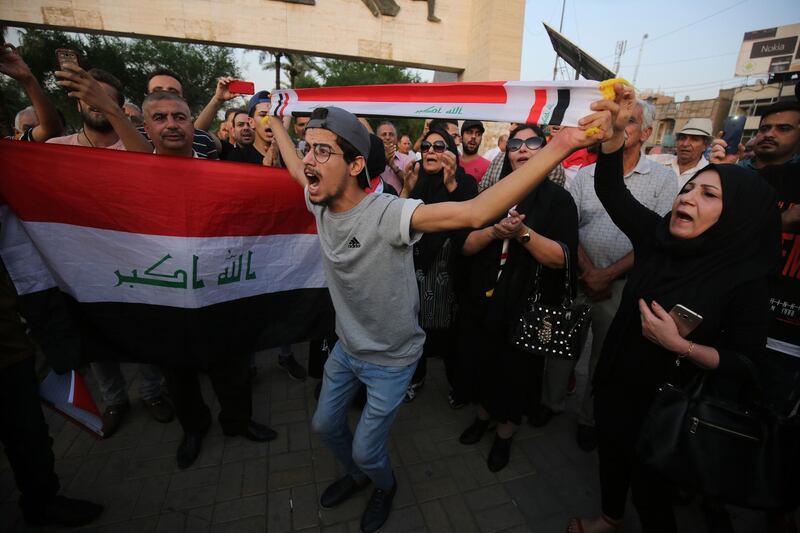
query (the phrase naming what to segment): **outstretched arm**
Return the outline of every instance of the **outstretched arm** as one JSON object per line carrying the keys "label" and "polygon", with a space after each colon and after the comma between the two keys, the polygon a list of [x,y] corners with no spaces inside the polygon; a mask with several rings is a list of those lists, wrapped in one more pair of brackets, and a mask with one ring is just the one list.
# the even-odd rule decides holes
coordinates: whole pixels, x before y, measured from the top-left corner
{"label": "outstretched arm", "polygon": [[422,232],[434,232],[465,228],[481,228],[502,215],[532,192],[547,176],[553,168],[574,151],[597,143],[608,141],[614,133],[614,124],[623,101],[632,97],[631,89],[617,82],[614,86],[615,99],[595,101],[590,108],[595,112],[579,120],[579,126],[575,128],[565,128],[533,158],[502,180],[473,199],[465,202],[445,202],[429,205],[420,205],[414,212],[411,222],[411,230]]}
{"label": "outstretched arm", "polygon": [[42,142],[54,137],[61,135],[63,130],[55,107],[51,101],[46,95],[28,66],[20,56],[15,51],[13,45],[7,43],[2,46],[6,48],[0,56],[0,71],[18,81],[29,98],[39,120],[39,125],[33,128],[32,136],[35,141]]}
{"label": "outstretched arm", "polygon": [[288,133],[281,117],[271,117],[270,124],[274,137],[273,143],[277,143],[282,158],[292,178],[300,185],[305,188],[308,183],[304,171],[304,165],[298,154],[294,144]]}
{"label": "outstretched arm", "polygon": [[[592,105],[598,111],[582,120],[582,125],[578,128],[566,128],[533,158],[502,180],[473,199],[465,202],[446,202],[429,205],[420,205],[415,211],[411,221],[411,230],[423,232],[433,232],[464,228],[479,228],[498,218],[533,191],[547,176],[553,168],[574,151],[607,138],[612,131],[611,124],[611,115],[607,107],[617,105],[610,101],[600,101]],[[585,131],[591,127],[600,127],[600,134],[594,137],[587,136]]]}

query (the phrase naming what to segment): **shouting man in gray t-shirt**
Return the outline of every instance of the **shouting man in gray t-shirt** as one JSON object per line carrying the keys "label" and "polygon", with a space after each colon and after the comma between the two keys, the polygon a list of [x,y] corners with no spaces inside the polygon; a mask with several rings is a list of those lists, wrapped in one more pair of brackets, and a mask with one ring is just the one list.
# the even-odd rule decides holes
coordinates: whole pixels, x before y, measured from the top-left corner
{"label": "shouting man in gray t-shirt", "polygon": [[[315,217],[321,245],[324,270],[336,314],[336,332],[339,338],[326,363],[320,397],[312,425],[348,472],[321,493],[321,507],[334,507],[372,481],[376,487],[361,520],[361,531],[376,532],[387,520],[397,485],[386,448],[389,432],[422,351],[425,335],[418,322],[419,300],[411,247],[425,232],[438,232],[470,227],[480,228],[506,213],[508,209],[528,195],[561,160],[577,149],[598,142],[604,134],[588,138],[583,130],[593,125],[611,134],[611,112],[617,104],[607,101],[594,103],[596,113],[586,118],[583,128],[567,128],[535,157],[505,179],[472,200],[424,205],[422,201],[364,192],[369,180],[364,165],[370,149],[369,134],[354,115],[337,107],[316,108],[305,130],[305,156],[301,161],[280,119],[270,122],[282,156],[293,178],[304,187],[307,206]],[[367,401],[354,435],[347,426],[346,411],[361,382],[367,386]],[[455,157],[445,151],[445,164],[455,171]],[[406,179],[414,179],[415,169],[410,165]]]}

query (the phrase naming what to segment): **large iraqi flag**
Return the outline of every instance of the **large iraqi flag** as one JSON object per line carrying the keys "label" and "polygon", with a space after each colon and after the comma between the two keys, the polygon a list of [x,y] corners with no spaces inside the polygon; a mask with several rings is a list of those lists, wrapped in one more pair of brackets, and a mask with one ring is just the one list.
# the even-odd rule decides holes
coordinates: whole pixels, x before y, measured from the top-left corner
{"label": "large iraqi flag", "polygon": [[2,140],[0,144],[0,217],[0,253],[22,299],[56,288],[65,295],[80,328],[83,354],[86,358],[200,364],[208,358],[304,340],[332,330],[332,307],[325,283],[314,219],[306,209],[301,188],[283,170],[250,165],[77,147]]}

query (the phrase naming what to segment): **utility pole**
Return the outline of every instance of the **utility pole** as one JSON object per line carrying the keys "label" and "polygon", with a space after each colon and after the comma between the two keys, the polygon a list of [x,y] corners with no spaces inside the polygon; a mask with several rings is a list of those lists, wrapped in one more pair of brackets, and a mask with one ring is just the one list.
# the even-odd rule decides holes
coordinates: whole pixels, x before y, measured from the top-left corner
{"label": "utility pole", "polygon": [[621,57],[625,53],[627,46],[627,40],[616,41],[615,60],[613,70],[616,76],[619,74]]}
{"label": "utility pole", "polygon": [[[566,0],[562,0],[562,9],[560,22],[559,27],[559,33],[562,33],[563,23],[564,18],[565,4]],[[556,78],[558,67],[558,63],[559,57],[556,51],[556,57],[553,72],[553,80],[556,80]]]}
{"label": "utility pole", "polygon": [[645,41],[648,37],[648,33],[645,33],[642,38],[641,44],[640,44],[638,56],[632,81],[632,84],[635,86],[641,60]]}

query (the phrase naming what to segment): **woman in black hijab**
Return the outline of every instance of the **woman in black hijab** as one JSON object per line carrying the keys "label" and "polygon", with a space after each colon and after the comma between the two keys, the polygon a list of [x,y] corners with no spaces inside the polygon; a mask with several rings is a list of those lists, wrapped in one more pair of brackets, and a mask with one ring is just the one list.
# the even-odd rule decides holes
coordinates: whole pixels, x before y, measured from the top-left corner
{"label": "woman in black hijab", "polygon": [[[621,523],[629,486],[644,531],[676,531],[669,484],[638,461],[633,449],[658,388],[667,381],[685,383],[700,371],[711,371],[716,381],[739,383],[748,379],[739,357],[759,358],[764,349],[768,323],[768,276],[775,268],[779,255],[780,221],[773,190],[752,171],[733,165],[710,165],[698,172],[678,193],[671,212],[662,218],[637,202],[624,185],[622,167],[623,129],[603,145],[595,173],[595,191],[612,219],[633,243],[636,263],[628,278],[619,307],[605,341],[594,378],[595,414],[598,430],[602,515],[594,520],[571,520],[569,532],[616,531]],[[702,316],[702,322],[688,334],[681,335],[669,311],[679,304]]]}
{"label": "woman in black hijab", "polygon": [[[405,401],[412,401],[425,380],[427,357],[434,355],[443,356],[448,378],[452,384],[455,341],[452,327],[455,319],[456,303],[455,291],[458,277],[463,265],[461,250],[469,230],[454,231],[424,234],[414,246],[414,263],[420,290],[420,324],[427,333],[423,353],[407,391]],[[450,201],[465,201],[477,196],[477,184],[460,166],[457,147],[453,139],[446,131],[435,128],[424,135],[421,145],[421,161],[412,163],[413,168],[407,169],[407,176],[401,196],[420,199],[429,204]]]}
{"label": "woman in black hijab", "polygon": [[[518,350],[508,342],[510,330],[522,315],[527,299],[534,287],[537,268],[542,265],[542,303],[559,304],[563,297],[565,257],[559,242],[565,244],[570,253],[572,266],[576,264],[578,233],[577,209],[571,196],[565,189],[546,179],[505,217],[483,229],[471,232],[464,246],[464,254],[474,255],[466,290],[463,295],[461,350],[466,370],[458,381],[472,381],[470,400],[478,403],[477,418],[461,435],[460,443],[473,444],[480,440],[487,429],[490,419],[498,423],[495,439],[486,464],[491,471],[499,471],[508,464],[512,437],[523,417],[540,403],[544,359]],[[534,157],[546,143],[543,131],[537,125],[521,125],[511,132],[507,145],[501,179]],[[470,373],[469,364],[475,365]]]}

